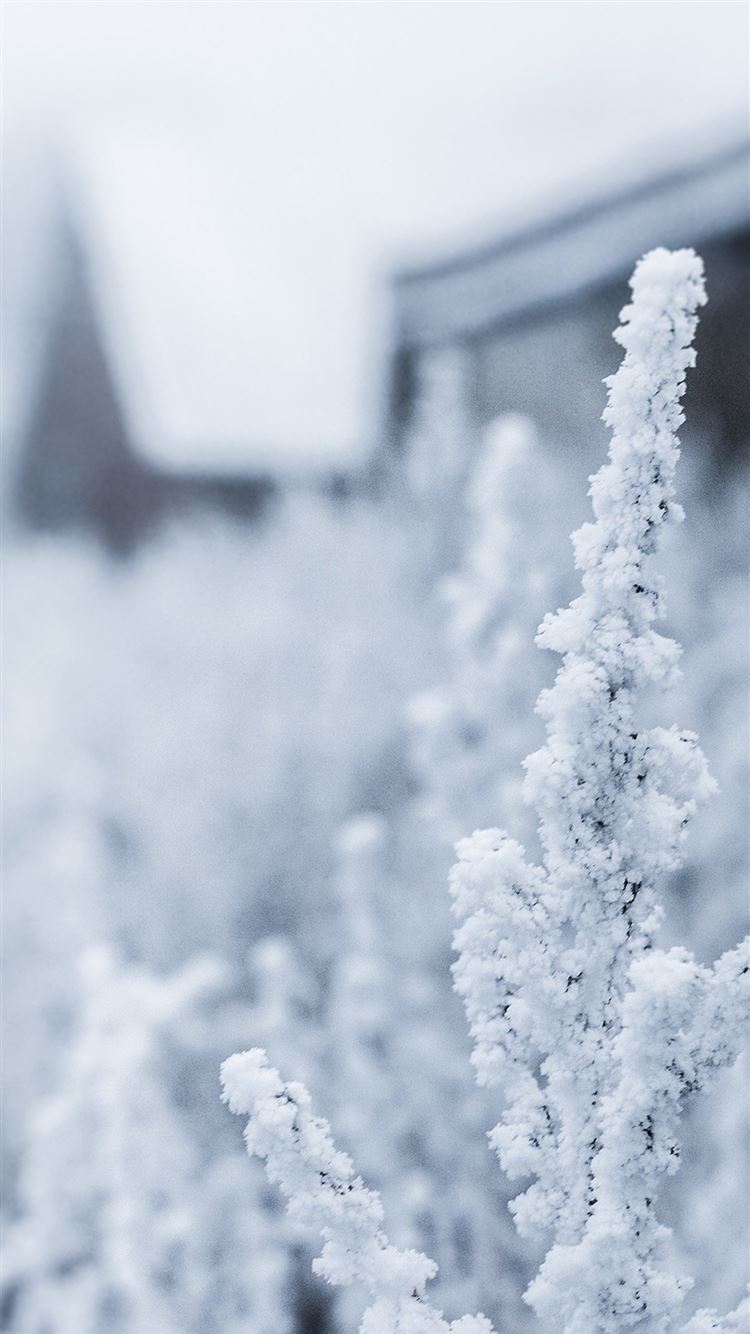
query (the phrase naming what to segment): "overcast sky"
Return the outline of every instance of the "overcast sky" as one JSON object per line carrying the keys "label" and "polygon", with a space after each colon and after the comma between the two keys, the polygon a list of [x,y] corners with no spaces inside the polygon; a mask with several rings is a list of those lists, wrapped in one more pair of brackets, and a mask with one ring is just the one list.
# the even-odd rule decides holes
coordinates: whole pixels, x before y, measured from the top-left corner
{"label": "overcast sky", "polygon": [[[235,347],[226,351],[214,396],[227,398],[243,367],[242,340],[270,327],[278,341],[298,312],[298,328],[272,366],[257,346],[257,428],[278,440],[350,436],[362,430],[363,393],[378,279],[396,258],[417,256],[490,231],[528,206],[618,177],[622,165],[662,161],[666,151],[689,152],[719,122],[743,121],[747,104],[747,10],[745,4],[623,3],[498,4],[364,3],[76,3],[6,0],[4,7],[4,128],[8,161],[36,170],[32,144],[51,138],[96,155],[98,199],[119,248],[127,251],[127,235],[153,228],[152,266],[140,247],[141,277],[132,269],[121,275],[121,284],[142,295],[144,349],[163,344],[163,322],[180,304],[175,290],[158,295],[165,237],[181,252],[169,207],[187,205],[186,178],[191,170],[209,211],[194,227],[172,281],[199,265],[202,250],[218,319],[221,286],[233,286]],[[150,368],[152,401],[166,385],[163,405],[180,450],[198,407],[174,396],[196,350],[185,344],[172,367]],[[236,213],[228,233],[249,259],[238,278],[235,252],[222,270],[215,224],[222,207],[222,181],[230,183]],[[285,387],[290,374],[300,383],[294,406]],[[218,404],[206,401],[206,430]],[[246,316],[238,314],[238,282]],[[245,429],[237,420],[225,432]]]}

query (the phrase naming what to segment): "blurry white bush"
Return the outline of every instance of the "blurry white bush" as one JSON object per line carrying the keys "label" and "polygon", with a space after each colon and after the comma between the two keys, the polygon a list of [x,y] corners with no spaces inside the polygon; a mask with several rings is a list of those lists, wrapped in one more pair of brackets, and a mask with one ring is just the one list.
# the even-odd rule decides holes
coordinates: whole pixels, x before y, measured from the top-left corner
{"label": "blurry white bush", "polygon": [[438,591],[445,607],[449,678],[444,685],[415,697],[408,705],[415,764],[420,778],[422,816],[432,825],[431,836],[452,845],[467,829],[487,826],[499,809],[513,814],[526,828],[532,823],[521,801],[521,763],[534,735],[533,702],[548,677],[545,660],[535,661],[529,648],[546,608],[562,600],[563,582],[552,556],[555,528],[547,521],[554,508],[553,484],[532,422],[519,414],[509,414],[494,421],[486,432],[467,487],[461,567],[440,582]]}
{"label": "blurry white bush", "polygon": [[273,1218],[264,1205],[265,1188],[257,1176],[242,1173],[220,1153],[208,1161],[176,1096],[170,1046],[191,1032],[191,1020],[222,986],[222,970],[208,960],[196,961],[165,977],[120,962],[105,948],[89,950],[84,959],[81,1010],[72,1042],[63,1059],[58,1091],[28,1108],[28,1143],[19,1180],[20,1217],[5,1237],[3,1277],[10,1329],[17,1333],[99,1334],[104,1329],[131,1334],[185,1334],[212,1329],[278,1334],[292,1327],[284,1305],[289,1271]]}
{"label": "blurry white bush", "polygon": [[[550,1330],[561,1320],[568,1334],[673,1327],[688,1282],[672,1277],[665,1229],[656,1219],[654,1200],[658,1178],[678,1163],[677,1122],[685,1096],[706,1086],[715,1070],[737,1059],[747,998],[746,946],[726,953],[713,969],[704,969],[686,950],[653,951],[653,936],[661,917],[654,893],[659,877],[680,864],[684,829],[711,782],[694,734],[644,726],[634,707],[636,690],[673,679],[679,647],[650,628],[662,611],[661,583],[651,567],[661,527],[676,506],[673,489],[681,399],[703,287],[702,266],[692,252],[655,251],[638,264],[617,338],[627,350],[619,372],[611,378],[605,419],[614,431],[609,461],[591,481],[596,521],[575,533],[576,562],[583,571],[583,593],[567,609],[544,619],[538,641],[564,655],[554,686],[540,695],[539,710],[547,724],[547,745],[527,760],[526,791],[538,810],[543,863],[526,864],[522,847],[494,828],[463,841],[453,881],[456,910],[464,920],[457,936],[456,984],[467,1006],[480,1084],[499,1090],[505,1110],[491,1137],[509,1176],[537,1178],[512,1204],[521,1235],[547,1234],[552,1244],[526,1298]],[[379,1227],[384,1210],[332,1144],[327,1123],[311,1116],[309,1095],[301,1085],[285,1085],[257,1048],[224,1062],[224,1093],[233,1111],[249,1113],[247,1149],[266,1160],[270,1180],[280,1183],[293,1217],[322,1233],[325,1245],[317,1270],[334,1285],[368,1287],[375,1303],[364,1313],[361,1331],[445,1328],[423,1294],[435,1268],[421,1254],[395,1251]],[[487,616],[482,580],[492,583],[508,557],[497,539],[469,562],[476,583],[464,584],[458,637],[466,645]],[[431,1088],[433,1100],[413,1126],[427,1125],[447,1105],[458,1134],[464,1128],[455,1103],[434,1096],[439,1087],[417,1060],[404,1065],[420,1089]],[[372,1039],[372,1024],[345,990],[345,1048],[361,1056]],[[359,858],[346,875],[347,898],[355,893],[364,923],[369,919],[374,865]],[[382,1084],[367,1058],[345,1072],[365,1080],[356,1097]],[[444,788],[430,808],[437,824],[451,818],[453,803]],[[349,929],[348,955],[355,964],[362,939]],[[382,1050],[390,1037],[379,1015],[375,1022]],[[442,1217],[453,1218],[453,1199],[442,1199]],[[372,929],[366,932],[371,956],[379,948]],[[428,1047],[442,1067],[444,1050]],[[424,1044],[430,1028],[416,1024]]]}

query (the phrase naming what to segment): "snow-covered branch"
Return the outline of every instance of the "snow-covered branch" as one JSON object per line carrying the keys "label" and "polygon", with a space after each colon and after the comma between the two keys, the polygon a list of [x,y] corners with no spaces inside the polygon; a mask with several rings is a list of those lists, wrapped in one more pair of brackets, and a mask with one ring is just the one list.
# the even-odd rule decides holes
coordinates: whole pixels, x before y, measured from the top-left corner
{"label": "snow-covered branch", "polygon": [[533,1300],[540,1313],[571,1312],[570,1331],[581,1332],[599,1328],[603,1287],[608,1290],[607,1329],[633,1328],[666,1331],[691,1281],[669,1274],[668,1231],[657,1220],[653,1206],[661,1174],[676,1172],[681,1157],[677,1131],[686,1095],[708,1088],[713,1073],[738,1057],[744,1036],[750,958],[746,944],[726,953],[713,968],[702,967],[683,949],[649,952],[631,965],[631,987],[622,1004],[622,1027],[613,1047],[619,1078],[602,1107],[601,1148],[592,1162],[592,1196],[595,1203],[582,1240],[575,1248],[555,1247],[532,1287]]}
{"label": "snow-covered branch", "polygon": [[374,1299],[361,1321],[362,1334],[483,1334],[491,1334],[492,1327],[484,1317],[468,1317],[450,1324],[425,1300],[425,1286],[437,1270],[433,1262],[417,1251],[401,1251],[391,1245],[381,1226],[383,1214],[380,1198],[356,1176],[350,1159],[335,1148],[327,1122],[311,1113],[309,1092],[300,1083],[285,1083],[259,1048],[231,1056],[222,1065],[223,1097],[233,1112],[250,1116],[244,1135],[249,1153],[265,1160],[269,1179],[277,1184],[288,1200],[291,1219],[323,1235],[324,1248],[313,1268],[334,1285],[362,1285]]}
{"label": "snow-covered branch", "polygon": [[675,677],[679,648],[652,628],[662,611],[661,587],[652,561],[665,520],[682,517],[673,495],[682,399],[698,308],[705,300],[701,262],[692,251],[656,250],[639,262],[632,280],[633,298],[615,335],[626,351],[620,369],[610,380],[605,420],[613,431],[608,462],[591,482],[595,520],[574,534],[577,567],[583,572],[583,592],[568,608],[544,619],[537,642],[564,657],[553,687],[540,696],[538,709],[546,723],[547,744],[526,761],[526,796],[538,811],[543,867],[528,866],[522,849],[499,830],[484,831],[460,843],[452,883],[458,917],[456,985],[463,998],[475,1044],[474,1059],[480,1081],[501,1086],[507,1109],[491,1137],[508,1174],[537,1177],[512,1207],[520,1229],[549,1228],[554,1244],[527,1298],[569,1334],[668,1329],[686,1283],[671,1277],[664,1252],[666,1233],[653,1215],[656,1174],[676,1164],[676,1123],[683,1095],[702,1087],[711,1070],[734,1059],[739,1044],[740,980],[748,975],[740,954],[726,955],[713,970],[702,969],[685,953],[654,955],[653,939],[660,915],[655,889],[660,875],[678,865],[684,832],[698,802],[715,788],[693,733],[642,727],[637,719],[637,692],[648,683],[667,684]]}

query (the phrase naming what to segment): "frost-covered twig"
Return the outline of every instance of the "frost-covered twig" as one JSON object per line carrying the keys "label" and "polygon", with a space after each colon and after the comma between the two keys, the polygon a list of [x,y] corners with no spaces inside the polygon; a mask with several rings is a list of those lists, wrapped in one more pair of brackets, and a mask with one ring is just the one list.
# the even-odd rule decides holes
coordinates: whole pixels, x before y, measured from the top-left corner
{"label": "frost-covered twig", "polygon": [[531,1291],[537,1309],[553,1313],[562,1310],[575,1313],[566,1329],[582,1333],[598,1328],[603,1289],[608,1296],[606,1329],[668,1330],[691,1281],[670,1275],[667,1229],[658,1222],[653,1206],[661,1174],[677,1171],[680,1155],[677,1133],[685,1095],[706,1088],[713,1072],[737,1058],[742,1042],[747,1001],[748,950],[746,944],[726,953],[712,969],[702,967],[683,949],[647,953],[630,967],[631,990],[624,996],[621,1030],[613,1046],[619,1078],[602,1105],[601,1148],[592,1162],[592,1193],[595,1203],[581,1241],[574,1247],[558,1246],[550,1253]]}
{"label": "frost-covered twig", "polygon": [[747,969],[738,954],[725,955],[714,970],[700,969],[687,954],[651,955],[659,913],[654,890],[660,875],[679,864],[683,835],[696,803],[714,788],[693,733],[641,728],[635,713],[639,687],[673,680],[680,649],[652,628],[662,610],[660,585],[651,561],[668,515],[682,516],[673,498],[680,406],[699,306],[705,299],[701,261],[690,251],[656,250],[639,262],[632,281],[633,299],[615,336],[626,350],[621,367],[610,380],[605,420],[614,429],[608,462],[591,482],[595,520],[574,535],[577,566],[583,571],[583,593],[567,609],[544,619],[537,641],[564,656],[554,685],[537,705],[547,725],[547,745],[527,760],[526,796],[538,811],[544,865],[528,866],[522,848],[496,829],[462,842],[452,884],[458,917],[456,977],[475,1042],[474,1060],[480,1082],[501,1086],[507,1109],[491,1138],[509,1175],[537,1178],[513,1204],[519,1229],[549,1228],[554,1243],[527,1300],[568,1334],[666,1330],[676,1315],[684,1282],[671,1278],[664,1253],[665,1233],[654,1216],[655,1176],[676,1163],[675,1125],[683,1094],[703,1086],[712,1070],[736,1057],[739,1043],[739,984]]}
{"label": "frost-covered twig", "polygon": [[230,1056],[222,1065],[223,1097],[233,1112],[250,1116],[244,1135],[249,1153],[264,1159],[269,1179],[278,1184],[288,1201],[292,1220],[323,1235],[323,1253],[314,1263],[315,1271],[334,1285],[362,1285],[373,1299],[361,1322],[362,1334],[477,1334],[491,1334],[493,1328],[483,1316],[468,1317],[450,1324],[425,1300],[426,1283],[437,1271],[433,1262],[417,1251],[401,1251],[391,1245],[382,1229],[382,1208],[378,1193],[367,1189],[355,1173],[350,1158],[335,1149],[327,1122],[311,1113],[309,1093],[300,1083],[285,1083],[259,1048]]}

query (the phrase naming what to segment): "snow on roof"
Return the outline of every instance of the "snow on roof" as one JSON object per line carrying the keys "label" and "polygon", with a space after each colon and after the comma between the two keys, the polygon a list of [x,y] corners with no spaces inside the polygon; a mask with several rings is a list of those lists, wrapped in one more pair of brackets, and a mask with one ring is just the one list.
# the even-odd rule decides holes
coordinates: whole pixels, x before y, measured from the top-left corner
{"label": "snow on roof", "polygon": [[[367,444],[368,399],[373,403],[380,358],[367,345],[367,310],[375,305],[367,261],[354,239],[329,219],[330,236],[321,235],[309,213],[275,209],[238,152],[207,137],[109,137],[77,153],[76,191],[95,272],[95,286],[136,444],[163,466],[244,472],[249,463],[279,469],[348,464]],[[734,139],[704,157],[634,177],[626,188],[612,189],[566,211],[547,206],[501,239],[396,275],[396,336],[407,342],[428,342],[491,326],[539,304],[559,300],[630,267],[635,256],[654,244],[694,244],[747,222],[747,144]],[[336,246],[336,264],[315,263],[328,244]]]}
{"label": "snow on roof", "polygon": [[110,134],[77,150],[73,180],[74,226],[86,250],[92,284],[136,445],[163,466],[227,472],[246,470],[248,462],[282,468],[349,461],[362,446],[364,348],[367,269],[352,247],[339,246],[337,270],[313,262],[324,241],[300,212],[277,209],[237,152],[206,138],[152,134],[147,137]]}
{"label": "snow on roof", "polygon": [[412,347],[473,335],[579,294],[631,270],[635,258],[656,246],[696,246],[747,227],[750,220],[748,139],[734,139],[714,147],[710,154],[671,164],[652,175],[642,173],[604,194],[600,188],[585,200],[535,213],[494,239],[459,249],[425,264],[404,269],[394,276],[397,338]]}
{"label": "snow on roof", "polygon": [[[83,5],[59,0],[39,23],[38,4],[6,5],[4,121],[26,180],[6,206],[19,210],[32,175],[26,131],[75,145],[80,213],[98,272],[96,289],[139,446],[180,467],[246,467],[263,458],[297,469],[302,458],[346,458],[378,431],[379,365],[385,362],[387,274],[406,252],[423,257],[480,227],[490,235],[512,212],[588,178],[602,182],[628,153],[639,154],[639,168],[658,155],[658,141],[680,141],[695,155],[701,127],[747,112],[746,16],[734,5],[410,4],[251,4]],[[18,266],[7,242],[3,257],[4,285]]]}
{"label": "snow on roof", "polygon": [[[65,178],[73,225],[84,250],[109,354],[135,446],[159,466],[202,473],[293,472],[349,466],[367,451],[382,418],[375,405],[383,382],[382,308],[372,276],[372,244],[343,217],[276,206],[231,138],[218,142],[215,133],[117,132],[79,139]],[[567,189],[568,210],[560,209],[560,193],[499,238],[396,273],[392,336],[411,344],[462,335],[576,291],[632,264],[633,256],[657,241],[675,245],[700,240],[746,217],[747,147],[733,138],[676,165],[652,179],[641,163],[624,190],[627,170],[611,168],[607,190],[599,173],[596,189]]]}

